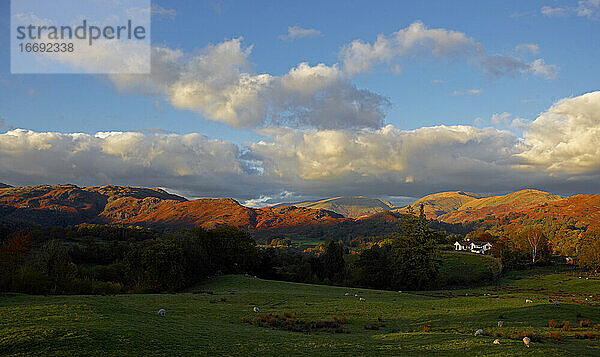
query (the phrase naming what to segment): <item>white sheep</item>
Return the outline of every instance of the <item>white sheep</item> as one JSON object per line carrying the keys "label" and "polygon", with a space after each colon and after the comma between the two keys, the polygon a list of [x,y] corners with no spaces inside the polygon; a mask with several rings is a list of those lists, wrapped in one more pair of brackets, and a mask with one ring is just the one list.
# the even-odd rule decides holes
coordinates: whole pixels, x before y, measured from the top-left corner
{"label": "white sheep", "polygon": [[362,297],[361,298],[360,296],[359,301],[364,302],[366,301],[366,299]]}
{"label": "white sheep", "polygon": [[358,294],[354,294],[354,297],[358,297]]}
{"label": "white sheep", "polygon": [[503,327],[503,321],[498,321],[497,325],[499,328]]}
{"label": "white sheep", "polygon": [[531,341],[529,337],[528,338],[527,336],[523,338],[523,341],[525,345],[529,348],[530,346],[530,341]]}
{"label": "white sheep", "polygon": [[166,310],[161,308],[161,309],[158,310],[157,315],[159,316],[164,317],[166,313]]}
{"label": "white sheep", "polygon": [[475,333],[474,335],[476,336],[484,334],[483,333],[483,329],[478,329]]}
{"label": "white sheep", "polygon": [[261,310],[257,307],[253,307],[253,311],[255,312],[259,312]]}
{"label": "white sheep", "polygon": [[493,344],[500,344],[500,340],[499,339],[495,339],[493,342]]}
{"label": "white sheep", "polygon": [[530,299],[526,299],[525,302],[527,303],[531,303],[534,302]]}
{"label": "white sheep", "polygon": [[343,295],[348,296],[351,294],[347,292]]}

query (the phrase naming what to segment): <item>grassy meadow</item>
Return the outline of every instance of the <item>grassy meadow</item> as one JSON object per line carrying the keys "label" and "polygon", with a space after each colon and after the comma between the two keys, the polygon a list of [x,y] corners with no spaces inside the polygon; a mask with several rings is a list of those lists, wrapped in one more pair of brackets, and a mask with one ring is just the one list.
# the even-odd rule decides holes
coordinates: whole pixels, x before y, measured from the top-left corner
{"label": "grassy meadow", "polygon": [[[394,292],[270,281],[244,276],[219,276],[184,293],[164,294],[99,296],[37,296],[5,294],[0,297],[0,355],[222,355],[340,355],[502,355],[591,356],[600,354],[600,331],[592,327],[600,322],[600,280],[580,278],[577,271],[538,268],[529,271],[508,273],[495,284],[474,289],[415,292]],[[290,321],[301,321],[318,326],[320,321],[339,321],[340,332],[315,327],[307,332],[288,331],[285,323],[274,328],[268,325],[269,313]],[[548,320],[570,321],[571,331],[548,327]],[[536,337],[528,349],[516,335],[520,332],[534,333]],[[579,320],[590,320],[590,327],[579,328]],[[159,308],[166,308],[166,316],[160,318],[156,313]],[[547,337],[550,331],[560,334],[560,340]],[[499,345],[492,344],[496,334],[501,335]],[[484,329],[484,336],[474,336],[474,331]],[[497,327],[497,320],[505,321],[502,328]],[[560,300],[558,307],[547,300]],[[253,312],[253,306],[260,307],[260,313]],[[588,331],[588,338],[581,338]]]}

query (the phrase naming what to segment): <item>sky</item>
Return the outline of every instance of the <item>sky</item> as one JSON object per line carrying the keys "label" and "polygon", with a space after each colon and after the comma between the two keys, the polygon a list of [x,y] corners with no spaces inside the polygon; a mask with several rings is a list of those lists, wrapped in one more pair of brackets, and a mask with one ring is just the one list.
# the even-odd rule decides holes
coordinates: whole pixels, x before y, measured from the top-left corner
{"label": "sky", "polygon": [[[71,183],[84,186],[113,184],[161,187],[188,197],[232,197],[253,206],[345,195],[365,195],[395,201],[450,189],[499,194],[524,188],[536,188],[562,194],[597,193],[600,170],[600,103],[598,59],[600,54],[600,0],[564,1],[314,1],[152,1],[152,73],[147,75],[10,74],[10,1],[0,3],[0,182],[16,185]],[[99,60],[110,60],[114,53],[98,53]]]}

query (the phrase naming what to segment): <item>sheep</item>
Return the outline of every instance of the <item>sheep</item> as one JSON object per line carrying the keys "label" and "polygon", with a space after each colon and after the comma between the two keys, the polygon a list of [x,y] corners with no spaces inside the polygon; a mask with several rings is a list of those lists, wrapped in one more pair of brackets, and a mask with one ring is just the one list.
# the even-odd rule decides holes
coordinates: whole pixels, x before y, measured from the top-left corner
{"label": "sheep", "polygon": [[364,302],[366,301],[366,299],[362,297],[361,298],[360,296],[359,301]]}
{"label": "sheep", "polygon": [[351,294],[347,292],[343,295],[348,296]]}
{"label": "sheep", "polygon": [[256,313],[260,311],[260,309],[259,308],[255,306],[254,308],[253,306],[253,311],[256,312]]}
{"label": "sheep", "polygon": [[529,349],[530,345],[530,341],[531,341],[529,337],[527,337],[527,336],[523,338],[523,342]]}
{"label": "sheep", "polygon": [[525,302],[527,303],[531,303],[534,302],[530,299],[526,299]]}
{"label": "sheep", "polygon": [[499,329],[500,328],[503,327],[503,321],[498,321],[497,325]]}
{"label": "sheep", "polygon": [[476,336],[484,334],[483,333],[483,329],[478,329],[475,333],[474,335]]}
{"label": "sheep", "polygon": [[358,297],[358,294],[354,294],[354,297]]}
{"label": "sheep", "polygon": [[500,344],[500,340],[499,339],[495,339],[493,342],[493,344]]}
{"label": "sheep", "polygon": [[166,313],[166,310],[161,308],[161,309],[158,310],[157,315],[159,316],[164,317]]}

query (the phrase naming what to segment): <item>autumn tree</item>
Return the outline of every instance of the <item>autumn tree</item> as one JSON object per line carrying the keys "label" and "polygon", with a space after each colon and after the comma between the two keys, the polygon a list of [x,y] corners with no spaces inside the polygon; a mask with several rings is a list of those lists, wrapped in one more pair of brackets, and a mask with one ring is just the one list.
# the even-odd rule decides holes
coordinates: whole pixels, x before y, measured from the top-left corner
{"label": "autumn tree", "polygon": [[584,268],[596,272],[596,273],[600,271],[600,223],[589,227],[581,236],[578,247],[578,251],[579,265]]}
{"label": "autumn tree", "polygon": [[547,237],[542,226],[526,226],[513,232],[512,236],[515,241],[514,243],[518,249],[529,255],[533,264],[546,260],[550,254]]}

